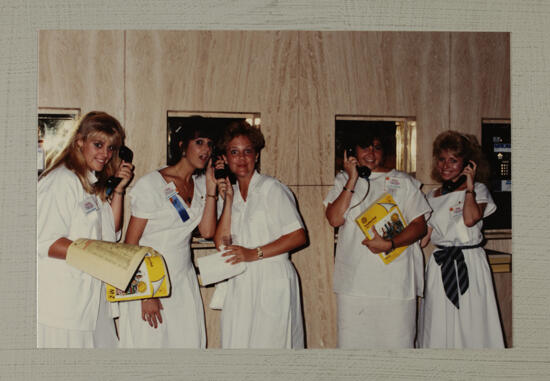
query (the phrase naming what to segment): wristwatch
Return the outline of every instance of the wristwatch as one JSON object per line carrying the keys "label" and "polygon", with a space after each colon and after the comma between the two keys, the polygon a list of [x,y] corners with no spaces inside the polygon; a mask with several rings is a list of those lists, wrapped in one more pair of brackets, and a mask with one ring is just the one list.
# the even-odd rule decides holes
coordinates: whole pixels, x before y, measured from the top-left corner
{"label": "wristwatch", "polygon": [[257,247],[257,255],[258,259],[262,259],[264,255],[262,250],[261,247]]}

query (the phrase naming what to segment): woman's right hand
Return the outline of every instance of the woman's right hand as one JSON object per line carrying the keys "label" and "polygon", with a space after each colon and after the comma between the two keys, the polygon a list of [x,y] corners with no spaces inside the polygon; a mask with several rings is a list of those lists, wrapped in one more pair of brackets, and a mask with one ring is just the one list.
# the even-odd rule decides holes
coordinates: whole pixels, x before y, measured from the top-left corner
{"label": "woman's right hand", "polygon": [[357,168],[358,162],[357,158],[356,158],[352,156],[348,157],[347,154],[347,150],[345,150],[344,153],[344,159],[343,164],[345,172],[346,172],[351,180],[356,180],[358,177],[358,172]]}
{"label": "woman's right hand", "polygon": [[134,165],[125,161],[121,161],[119,167],[114,175],[122,179],[115,189],[119,193],[123,192],[128,185],[132,179],[134,175]]}
{"label": "woman's right hand", "polygon": [[160,310],[164,309],[160,300],[156,298],[151,298],[149,299],[145,299],[141,300],[142,315],[142,319],[148,322],[151,327],[157,328],[158,324],[162,324],[162,318]]}
{"label": "woman's right hand", "polygon": [[212,159],[209,159],[206,165],[205,170],[205,176],[206,188],[207,194],[215,194],[216,193],[217,181],[215,178],[214,173],[214,169],[212,166]]}

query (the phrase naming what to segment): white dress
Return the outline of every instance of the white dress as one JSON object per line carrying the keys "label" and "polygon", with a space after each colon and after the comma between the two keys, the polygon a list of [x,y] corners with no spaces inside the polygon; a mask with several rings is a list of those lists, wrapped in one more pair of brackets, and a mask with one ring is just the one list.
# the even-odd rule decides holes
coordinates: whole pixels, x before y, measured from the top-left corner
{"label": "white dress", "polygon": [[[421,216],[428,220],[431,210],[420,189],[420,182],[403,172],[392,170],[388,172],[372,172],[368,182],[360,177],[357,181],[350,205],[344,215],[345,223],[339,227],[335,261],[334,286],[338,303],[338,326],[339,348],[386,348],[413,347],[416,330],[416,295],[421,296],[423,287],[423,255],[418,243],[411,244],[397,259],[385,265],[378,254],[374,254],[361,242],[366,238],[354,220],[380,197],[386,193],[390,193],[397,203],[407,223]],[[325,206],[335,201],[342,191],[348,179],[348,174],[342,171],[336,176],[334,185],[327,195],[324,201]]]}
{"label": "white dress", "polygon": [[[109,204],[86,192],[75,174],[64,166],[60,166],[39,181],[37,187],[37,346],[49,348],[83,348],[116,347],[117,339],[110,306],[105,297],[105,288],[101,281],[69,265],[63,260],[48,257],[49,247],[58,239],[64,237],[73,241],[79,238],[100,239],[114,241],[116,237],[114,230],[114,218]],[[92,183],[98,180],[90,171],[87,176]]]}
{"label": "white dress", "polygon": [[[488,260],[482,247],[470,249],[464,249],[463,253],[468,272],[469,286],[465,293],[459,296],[459,309],[445,295],[440,268],[431,254],[426,270],[426,285],[422,307],[422,332],[420,338],[423,347],[430,348],[503,348],[503,336],[494,292],[494,288]],[[431,240],[434,245],[445,246],[470,246],[478,244],[482,241],[482,220],[469,229],[464,223],[462,212],[465,195],[465,191],[457,191],[434,198],[434,190],[426,196],[434,211],[428,223],[433,229]],[[487,203],[483,217],[487,217],[495,211],[496,207],[486,186],[480,183],[475,183],[476,200],[478,204]]]}
{"label": "white dress", "polygon": [[171,284],[171,295],[160,299],[163,307],[161,313],[163,322],[155,329],[142,319],[141,300],[133,301],[119,302],[120,315],[119,324],[120,348],[204,348],[206,339],[203,307],[196,274],[192,261],[190,243],[192,232],[201,220],[205,204],[206,188],[204,176],[194,176],[194,193],[190,208],[186,205],[181,197],[177,196],[189,215],[189,219],[185,223],[164,193],[168,185],[158,171],[153,171],[138,180],[130,192],[132,216],[148,220],[139,244],[143,246],[150,246],[163,255],[167,266]]}
{"label": "white dress", "polygon": [[[287,252],[279,255],[247,263],[247,269],[241,274],[228,280],[227,291],[221,316],[222,348],[304,348],[304,336],[300,297],[299,281],[295,270]],[[272,242],[282,236],[303,228],[303,224],[296,208],[294,197],[287,187],[275,179],[261,174],[255,171],[250,182],[246,202],[242,198],[237,183],[234,187],[234,199],[232,207],[231,232],[234,244],[249,248],[255,248]]]}

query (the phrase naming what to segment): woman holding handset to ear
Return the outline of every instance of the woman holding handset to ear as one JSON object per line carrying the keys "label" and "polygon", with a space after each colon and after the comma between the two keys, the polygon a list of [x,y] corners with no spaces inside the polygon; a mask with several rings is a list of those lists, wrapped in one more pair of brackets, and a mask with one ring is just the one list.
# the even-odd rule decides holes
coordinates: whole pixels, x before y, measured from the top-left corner
{"label": "woman holding handset to ear", "polygon": [[119,325],[120,347],[125,348],[205,348],[206,337],[203,307],[196,274],[191,258],[190,242],[193,231],[197,225],[203,238],[211,238],[214,234],[216,226],[216,181],[213,174],[214,170],[210,164],[212,148],[211,132],[205,118],[197,116],[189,118],[184,126],[180,126],[171,142],[176,162],[141,177],[130,192],[132,217],[129,222],[125,242],[153,248],[164,256],[172,287],[170,296],[163,298],[153,298],[119,303],[120,309]]}
{"label": "woman holding handset to ear", "polygon": [[422,332],[419,339],[423,347],[434,348],[503,348],[503,336],[494,291],[491,273],[486,255],[482,247],[482,219],[495,211],[496,207],[486,186],[475,179],[486,179],[488,175],[488,166],[482,156],[481,148],[474,136],[464,135],[454,131],[446,131],[438,136],[433,143],[433,161],[432,178],[446,185],[429,192],[427,199],[434,212],[428,222],[428,233],[422,240],[421,244],[424,248],[430,240],[436,247],[427,264],[425,295],[422,305]]}
{"label": "woman holding handset to ear", "polygon": [[[358,132],[350,141],[354,144],[355,157],[344,153],[344,170],[337,174],[333,187],[325,198],[326,216],[332,227],[339,227],[334,270],[334,290],[337,296],[338,312],[338,347],[343,348],[413,348],[416,329],[416,297],[421,295],[423,287],[423,259],[421,250],[417,242],[426,232],[426,220],[431,210],[419,189],[422,184],[405,173],[384,166],[385,150],[381,133],[369,129]],[[385,239],[376,233],[374,239],[368,240],[354,220],[385,193],[390,193],[398,205],[407,223],[407,227],[392,239]],[[403,253],[389,264],[383,262],[379,254],[402,246],[409,246]],[[368,178],[359,177],[358,167],[368,167],[371,172]]]}
{"label": "woman holding handset to ear", "polygon": [[[116,119],[104,112],[91,111],[79,119],[69,140],[63,150],[51,160],[39,179],[37,187],[37,347],[42,348],[83,348],[116,347],[117,341],[114,323],[106,297],[104,284],[99,280],[65,263],[68,246],[79,237],[97,240],[115,241],[121,230],[124,192],[133,175],[133,165],[118,159],[118,153],[125,140],[125,131]],[[106,180],[113,175],[122,179],[108,198]]]}
{"label": "woman holding handset to ear", "polygon": [[260,151],[265,145],[264,138],[260,130],[243,121],[232,124],[226,129],[222,143],[229,169],[237,180],[233,187],[227,177],[225,188],[219,191],[224,197],[223,209],[214,239],[218,249],[223,243],[224,237],[234,236],[232,244],[225,247],[228,251],[224,255],[229,263],[246,262],[247,268],[244,272],[228,280],[226,295],[221,316],[222,348],[304,348],[304,337],[298,276],[289,258],[289,252],[306,244],[306,235],[301,218],[297,210],[294,197],[287,187],[272,177],[260,174],[256,169]]}

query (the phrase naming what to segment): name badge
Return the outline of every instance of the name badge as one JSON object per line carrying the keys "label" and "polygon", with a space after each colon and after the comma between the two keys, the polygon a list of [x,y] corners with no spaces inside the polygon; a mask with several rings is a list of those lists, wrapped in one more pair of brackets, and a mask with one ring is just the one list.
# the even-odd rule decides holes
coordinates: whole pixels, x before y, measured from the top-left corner
{"label": "name badge", "polygon": [[174,183],[170,182],[164,190],[165,195],[166,197],[177,211],[180,217],[183,222],[187,221],[190,218],[184,206],[181,202],[177,196],[176,188]]}
{"label": "name badge", "polygon": [[458,201],[458,203],[453,206],[450,207],[449,210],[451,217],[455,217],[454,218],[458,217],[462,217],[463,213],[463,203],[462,201]]}
{"label": "name badge", "polygon": [[400,179],[396,177],[391,177],[389,176],[385,178],[385,191],[396,190],[401,188],[401,184]]}
{"label": "name badge", "polygon": [[164,191],[165,197],[168,199],[176,195],[176,188],[174,183],[172,182],[171,182],[165,187]]}
{"label": "name badge", "polygon": [[80,206],[86,214],[88,214],[96,210],[98,210],[98,207],[96,201],[93,197],[89,196],[81,202],[80,201]]}

